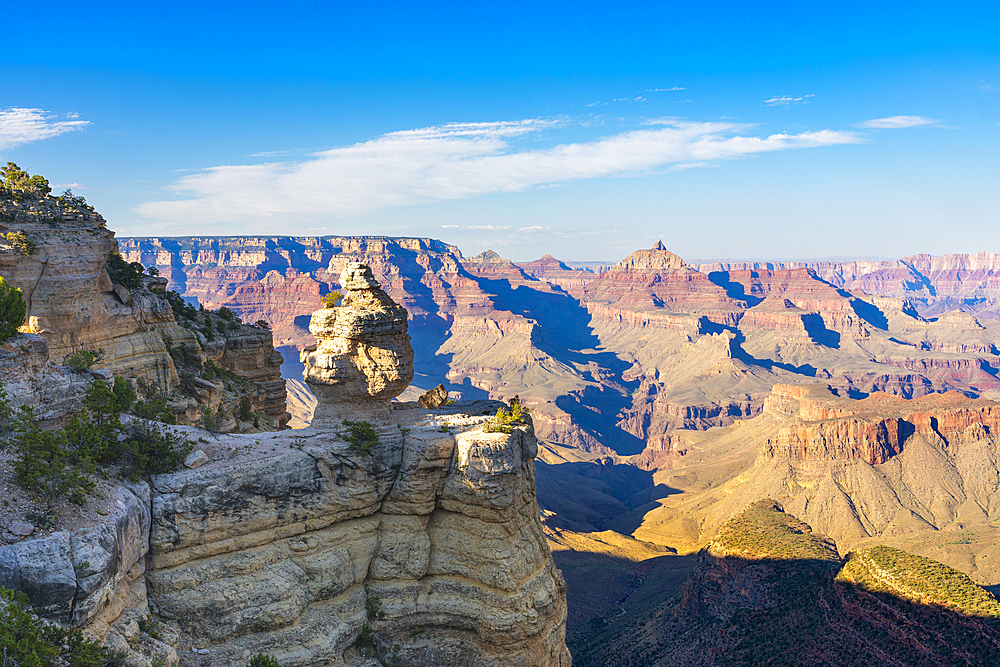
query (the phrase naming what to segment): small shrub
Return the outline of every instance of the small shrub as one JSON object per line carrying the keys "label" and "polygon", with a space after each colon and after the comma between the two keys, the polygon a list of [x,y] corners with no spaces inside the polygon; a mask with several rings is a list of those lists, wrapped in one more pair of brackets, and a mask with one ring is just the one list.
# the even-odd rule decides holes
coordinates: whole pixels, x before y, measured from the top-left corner
{"label": "small shrub", "polygon": [[386,615],[384,611],[381,610],[381,606],[382,602],[380,596],[372,596],[367,598],[365,605],[368,620],[384,619]]}
{"label": "small shrub", "polygon": [[250,421],[254,416],[252,408],[252,399],[248,396],[242,396],[239,401],[239,417],[240,421]]}
{"label": "small shrub", "polygon": [[95,363],[100,360],[104,353],[103,348],[96,350],[80,350],[72,353],[64,357],[64,364],[68,366],[73,370],[77,372],[82,372],[87,370]]}
{"label": "small shrub", "polygon": [[322,296],[322,300],[325,308],[333,308],[339,305],[342,299],[342,294],[338,291],[334,291]]}
{"label": "small shrub", "polygon": [[509,409],[502,408],[498,409],[496,416],[492,419],[487,421],[483,427],[484,432],[500,432],[510,434],[517,427],[526,424],[525,416],[527,411],[522,407],[519,397],[516,396],[510,399]]}
{"label": "small shrub", "polygon": [[204,404],[200,404],[199,409],[201,413],[200,424],[203,429],[213,434],[218,434],[221,430],[221,425],[224,415],[221,406],[218,410],[213,410],[208,406]]}
{"label": "small shrub", "polygon": [[106,264],[106,269],[112,281],[129,289],[138,289],[142,287],[143,283],[143,276],[146,270],[140,262],[135,262],[127,263],[118,253],[114,252],[108,257]]}
{"label": "small shrub", "polygon": [[68,495],[71,502],[81,505],[85,503],[86,495],[94,491],[95,485],[90,476],[94,471],[94,465],[87,459],[76,461],[68,446],[66,430],[42,430],[28,408],[22,415],[22,429],[14,436],[13,441],[17,454],[12,466],[16,483],[43,499],[50,510],[63,497]]}
{"label": "small shrub", "polygon": [[24,195],[45,196],[51,192],[48,181],[40,175],[31,176],[27,171],[20,169],[14,162],[7,162],[6,166],[0,168],[0,193],[13,195],[18,199],[22,199]]}
{"label": "small shrub", "polygon": [[23,299],[21,290],[11,287],[0,276],[0,344],[17,334],[18,328],[24,323],[26,315],[26,305]]}
{"label": "small shrub", "polygon": [[253,324],[258,328],[268,331],[270,331],[271,327],[269,323],[264,320],[258,320]]}
{"label": "small shrub", "polygon": [[234,312],[230,309],[224,306],[219,308],[218,315],[223,319],[230,322],[235,322],[237,318]]}
{"label": "small shrub", "polygon": [[366,421],[350,421],[345,419],[341,421],[347,432],[344,435],[345,440],[349,443],[349,448],[353,451],[363,456],[367,455],[371,452],[372,448],[378,444],[378,436],[372,424]]}
{"label": "small shrub", "polygon": [[22,231],[16,231],[0,234],[14,249],[27,256],[33,256],[37,251],[37,245]]}
{"label": "small shrub", "polygon": [[74,208],[87,213],[94,212],[94,207],[88,204],[84,196],[80,195],[75,195],[70,189],[66,189],[58,198],[69,208]]}
{"label": "small shrub", "polygon": [[120,664],[110,652],[96,643],[86,639],[79,630],[63,628],[57,625],[43,621],[31,613],[26,595],[0,588],[0,650],[4,656],[1,664],[5,667],[54,667],[58,666],[77,667],[109,667]]}
{"label": "small shrub", "polygon": [[371,625],[367,622],[362,625],[361,633],[357,641],[359,646],[365,649],[372,649],[375,647],[376,643],[374,631]]}
{"label": "small shrub", "polygon": [[280,663],[272,656],[263,653],[259,653],[253,657],[248,664],[247,667],[281,667]]}

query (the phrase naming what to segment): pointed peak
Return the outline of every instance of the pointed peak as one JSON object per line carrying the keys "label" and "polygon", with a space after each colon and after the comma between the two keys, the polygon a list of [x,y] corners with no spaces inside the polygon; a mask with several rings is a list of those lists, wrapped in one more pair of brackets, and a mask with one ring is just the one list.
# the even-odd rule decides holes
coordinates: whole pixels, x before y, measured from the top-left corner
{"label": "pointed peak", "polygon": [[665,246],[662,241],[663,240],[658,240],[656,244],[652,247],[652,250],[664,251],[667,250]]}

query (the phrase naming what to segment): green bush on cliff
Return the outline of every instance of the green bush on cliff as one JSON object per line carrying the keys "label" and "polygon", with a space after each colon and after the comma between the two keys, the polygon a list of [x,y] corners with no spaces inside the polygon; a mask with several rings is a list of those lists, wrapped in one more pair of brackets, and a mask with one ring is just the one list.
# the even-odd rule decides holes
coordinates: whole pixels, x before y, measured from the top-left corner
{"label": "green bush on cliff", "polygon": [[82,372],[89,369],[96,361],[100,360],[104,353],[103,348],[96,350],[79,350],[70,354],[65,356],[63,362],[72,369],[77,372]]}
{"label": "green bush on cliff", "polygon": [[22,231],[13,231],[0,234],[15,250],[26,256],[33,256],[37,251],[37,245]]}
{"label": "green bush on cliff", "polygon": [[63,496],[68,496],[71,502],[80,505],[85,503],[86,495],[94,491],[95,485],[90,476],[95,470],[93,463],[85,457],[79,458],[75,456],[68,445],[68,432],[64,429],[43,430],[38,424],[29,408],[22,408],[21,424],[14,438],[18,454],[13,463],[14,478],[19,485],[35,494],[45,502],[49,512]]}
{"label": "green bush on cliff", "polygon": [[0,649],[4,655],[0,665],[14,667],[115,667],[122,664],[112,653],[98,644],[85,638],[78,629],[68,629],[43,621],[32,613],[26,596],[22,593],[16,593],[0,587]]}
{"label": "green bush on cliff", "polygon": [[370,453],[373,447],[378,444],[378,436],[372,424],[366,421],[352,421],[345,419],[341,422],[347,431],[342,435],[349,444],[350,450],[364,456]]}
{"label": "green bush on cliff", "polygon": [[273,657],[262,653],[259,653],[253,657],[248,664],[247,667],[281,667],[280,663]]}
{"label": "green bush on cliff", "polygon": [[112,252],[109,256],[106,262],[106,269],[112,282],[132,290],[141,288],[143,284],[143,277],[145,273],[145,268],[140,262],[134,262],[128,263],[116,252]]}
{"label": "green bush on cliff", "polygon": [[44,197],[50,193],[51,189],[47,180],[39,175],[31,176],[27,171],[20,169],[14,162],[8,162],[5,167],[0,167],[0,195],[20,200],[27,196]]}
{"label": "green bush on cliff", "polygon": [[325,308],[333,308],[339,305],[342,299],[342,294],[338,291],[335,291],[328,293],[322,297],[322,300]]}
{"label": "green bush on cliff", "polygon": [[[164,405],[147,403],[138,399],[135,391],[126,380],[117,377],[114,387],[110,387],[95,377],[83,401],[83,412],[70,418],[64,428],[43,429],[30,408],[22,407],[13,419],[7,433],[0,432],[8,446],[17,454],[12,465],[16,482],[45,502],[49,512],[60,499],[67,497],[74,503],[83,504],[95,487],[92,477],[96,470],[95,465],[114,466],[122,477],[139,479],[176,470],[194,447],[183,436],[167,430],[157,423],[146,419],[121,420],[126,411],[142,414],[168,412]],[[0,418],[11,414],[6,394],[0,391]]]}
{"label": "green bush on cliff", "polygon": [[20,289],[16,289],[10,286],[0,276],[0,344],[17,334],[18,328],[24,323],[26,316],[26,306]]}
{"label": "green bush on cliff", "polygon": [[525,416],[527,411],[522,406],[520,402],[519,396],[514,396],[509,403],[509,409],[502,408],[498,409],[496,416],[485,423],[483,427],[484,432],[500,432],[510,434],[517,427],[526,424]]}

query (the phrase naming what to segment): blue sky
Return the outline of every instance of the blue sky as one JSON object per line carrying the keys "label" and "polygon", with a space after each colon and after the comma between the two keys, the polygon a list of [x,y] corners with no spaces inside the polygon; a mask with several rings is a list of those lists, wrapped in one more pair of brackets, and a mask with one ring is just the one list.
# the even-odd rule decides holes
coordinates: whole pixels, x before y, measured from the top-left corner
{"label": "blue sky", "polygon": [[960,8],[918,3],[755,4],[654,3],[182,3],[56,4],[8,34],[0,66],[0,156],[87,197],[121,235],[373,234],[429,236],[458,244],[467,255],[490,248],[519,261],[549,253],[568,260],[615,260],[660,238],[685,258],[784,258],[1000,251],[1000,11],[995,3],[966,3]]}

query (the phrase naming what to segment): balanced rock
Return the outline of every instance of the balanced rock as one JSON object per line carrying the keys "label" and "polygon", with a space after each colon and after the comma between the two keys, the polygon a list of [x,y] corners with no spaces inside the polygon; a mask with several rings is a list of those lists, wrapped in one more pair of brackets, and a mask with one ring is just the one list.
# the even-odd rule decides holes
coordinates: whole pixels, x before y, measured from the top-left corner
{"label": "balanced rock", "polygon": [[413,378],[413,351],[407,331],[407,311],[392,300],[381,288],[367,264],[351,263],[346,266],[339,279],[345,295],[339,306],[317,310],[311,318],[310,331],[317,339],[317,344],[302,350],[301,359],[305,365],[304,379],[318,399],[314,420],[367,417],[387,411],[389,401],[403,392]]}
{"label": "balanced rock", "polygon": [[418,399],[422,407],[429,409],[435,409],[445,404],[448,400],[448,392],[442,383],[421,395]]}

